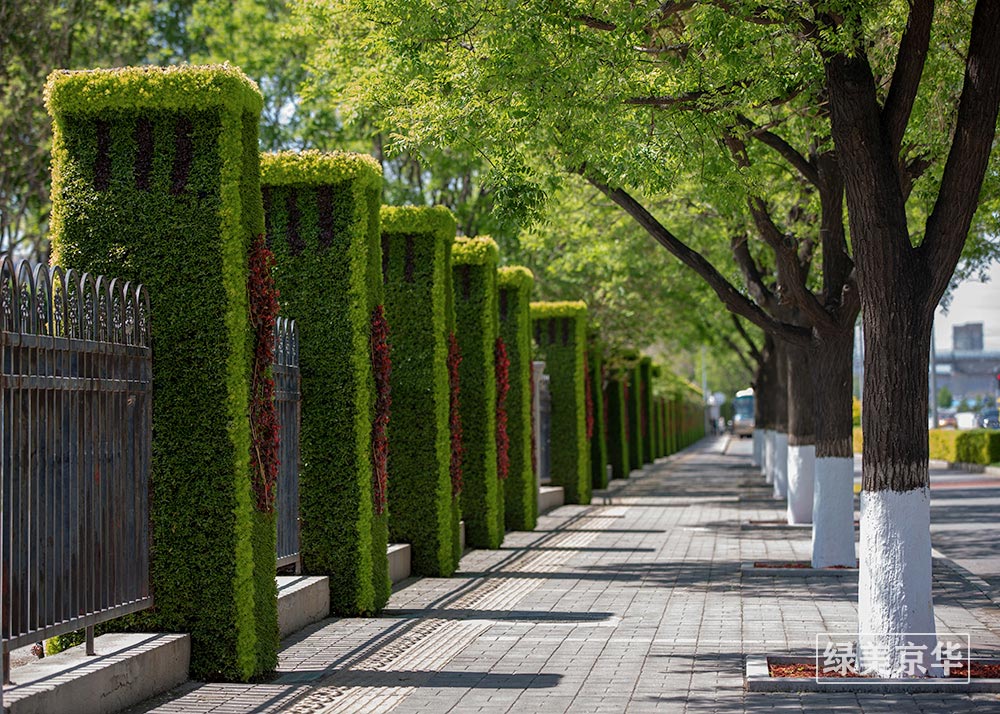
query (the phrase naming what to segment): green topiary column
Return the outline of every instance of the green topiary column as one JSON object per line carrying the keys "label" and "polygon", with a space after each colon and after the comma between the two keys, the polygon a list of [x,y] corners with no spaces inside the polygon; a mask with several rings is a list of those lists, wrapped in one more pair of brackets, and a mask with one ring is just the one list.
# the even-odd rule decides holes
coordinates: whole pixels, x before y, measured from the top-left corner
{"label": "green topiary column", "polygon": [[389,433],[389,471],[390,535],[394,541],[412,544],[412,570],[415,575],[450,576],[460,559],[459,514],[460,472],[452,468],[452,454],[460,442],[452,442],[449,370],[449,346],[454,338],[454,313],[451,280],[451,252],[456,230],[455,220],[446,208],[382,207],[383,264],[385,268],[386,315],[391,331],[391,387],[393,416]]}
{"label": "green topiary column", "polygon": [[588,347],[588,376],[592,405],[590,452],[592,483],[593,488],[605,489],[608,484],[608,473],[606,468],[608,461],[606,430],[606,416],[603,385],[604,379],[603,349],[596,337],[592,335]]}
{"label": "green topiary column", "polygon": [[652,397],[652,367],[651,358],[643,356],[639,362],[640,406],[641,412],[640,416],[642,448],[641,453],[641,460],[644,465],[652,463],[655,457],[653,452],[654,444]]}
{"label": "green topiary column", "polygon": [[151,477],[152,583],[156,607],[121,624],[130,628],[189,632],[192,637],[191,676],[201,679],[247,680],[276,667],[277,630],[274,514],[258,508],[268,484],[251,478],[249,404],[253,332],[250,327],[247,254],[252,242],[263,230],[258,164],[257,131],[262,98],[255,85],[234,67],[137,68],[52,73],[46,88],[46,102],[54,121],[52,241],[54,262],[80,270],[109,274],[145,284],[150,294],[154,353],[153,460]]}
{"label": "green topiary column", "polygon": [[461,353],[459,402],[463,436],[462,477],[462,514],[465,522],[467,546],[478,548],[499,548],[504,536],[504,484],[498,475],[496,350],[498,335],[497,265],[499,253],[496,243],[490,238],[459,239],[454,243],[452,257],[453,298],[455,307],[456,335]]}
{"label": "green topiary column", "polygon": [[551,409],[551,478],[553,484],[563,486],[566,503],[589,504],[591,499],[591,477],[586,429],[586,378],[585,363],[587,310],[584,302],[537,302],[531,304],[531,315],[539,353],[546,363],[546,370],[550,377]]}
{"label": "green topiary column", "polygon": [[608,460],[612,467],[612,477],[616,479],[624,479],[629,477],[628,441],[627,428],[627,413],[625,397],[624,377],[616,370],[609,373],[604,393],[604,398],[607,410],[607,446]]}
{"label": "green topiary column", "polygon": [[300,496],[302,565],[304,573],[329,576],[331,612],[346,615],[370,614],[382,608],[388,596],[388,567],[385,539],[386,498],[373,481],[372,427],[376,397],[372,367],[370,338],[373,313],[381,298],[381,245],[379,218],[382,183],[380,166],[371,157],[347,153],[284,152],[262,156],[262,181],[268,240],[277,258],[276,281],[280,294],[282,315],[296,320],[299,327],[302,403]]}
{"label": "green topiary column", "polygon": [[537,489],[532,457],[531,374],[532,365],[530,303],[534,275],[526,268],[514,266],[498,268],[500,335],[503,340],[509,362],[509,388],[506,405],[509,466],[508,477],[504,486],[505,508],[505,525],[508,530],[533,530],[537,522]]}
{"label": "green topiary column", "polygon": [[663,397],[659,396],[656,400],[658,418],[659,450],[659,456],[667,456],[667,436],[666,431],[667,425],[666,420],[665,401]]}
{"label": "green topiary column", "polygon": [[642,469],[642,426],[641,393],[639,370],[639,354],[635,351],[628,351],[622,355],[626,378],[625,385],[626,406],[628,418],[628,453],[630,470]]}

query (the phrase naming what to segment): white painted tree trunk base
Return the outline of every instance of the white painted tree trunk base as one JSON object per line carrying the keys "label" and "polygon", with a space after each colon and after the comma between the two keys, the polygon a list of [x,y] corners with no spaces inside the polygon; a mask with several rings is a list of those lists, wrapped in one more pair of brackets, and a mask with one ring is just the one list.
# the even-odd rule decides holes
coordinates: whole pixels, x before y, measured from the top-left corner
{"label": "white painted tree trunk base", "polygon": [[776,431],[774,442],[773,483],[773,493],[775,498],[787,498],[788,474],[788,437],[787,433]]}
{"label": "white painted tree trunk base", "polygon": [[776,431],[768,429],[764,431],[762,470],[767,484],[773,483],[774,475],[774,461],[775,439]]}
{"label": "white painted tree trunk base", "polygon": [[763,462],[763,441],[764,437],[763,430],[755,428],[752,433],[753,448],[752,451],[751,463],[753,467],[761,467]]}
{"label": "white painted tree trunk base", "polygon": [[815,483],[813,505],[812,568],[825,568],[833,566],[856,566],[856,556],[854,530],[854,459],[850,457],[842,458],[819,457],[815,463]]}
{"label": "white painted tree trunk base", "polygon": [[904,492],[884,491],[862,491],[859,590],[859,658],[861,668],[882,677],[905,676],[905,651],[898,648],[907,644],[926,647],[918,658],[924,672],[916,671],[917,677],[940,672],[935,666],[933,652],[937,644],[931,587],[932,579],[932,563],[930,533],[930,495],[928,487]]}
{"label": "white painted tree trunk base", "polygon": [[787,520],[789,524],[807,524],[812,522],[813,512],[815,468],[815,445],[789,445],[787,463]]}

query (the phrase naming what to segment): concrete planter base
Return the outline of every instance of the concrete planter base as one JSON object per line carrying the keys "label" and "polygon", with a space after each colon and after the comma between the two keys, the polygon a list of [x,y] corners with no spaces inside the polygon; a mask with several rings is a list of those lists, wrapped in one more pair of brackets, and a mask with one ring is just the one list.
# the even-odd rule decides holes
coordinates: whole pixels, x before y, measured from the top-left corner
{"label": "concrete planter base", "polygon": [[538,510],[539,514],[545,513],[561,506],[565,504],[564,489],[560,486],[541,486],[539,490],[538,499]]}
{"label": "concrete planter base", "polygon": [[108,714],[122,710],[175,687],[187,681],[190,661],[190,637],[185,634],[116,633],[103,635],[95,639],[96,656],[87,656],[83,645],[70,648],[62,652],[12,670],[11,675],[13,683],[3,688],[4,711],[10,714]]}
{"label": "concrete planter base", "polygon": [[388,549],[388,560],[390,579],[394,585],[409,577],[411,572],[411,548],[410,544],[389,544]]}
{"label": "concrete planter base", "polygon": [[277,576],[278,596],[278,615],[279,635],[282,639],[303,628],[328,616],[330,604],[329,579],[324,576]]}

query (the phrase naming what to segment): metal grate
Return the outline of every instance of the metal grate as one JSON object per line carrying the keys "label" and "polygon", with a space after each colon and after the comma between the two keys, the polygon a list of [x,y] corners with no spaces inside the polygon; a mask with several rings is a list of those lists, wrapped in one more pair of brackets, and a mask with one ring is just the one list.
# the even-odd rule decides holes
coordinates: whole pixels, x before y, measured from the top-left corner
{"label": "metal grate", "polygon": [[149,492],[152,379],[149,300],[144,288],[126,282],[3,259],[0,263],[0,427],[0,465],[2,469],[2,636],[5,650],[94,625],[153,605],[149,582]]}
{"label": "metal grate", "polygon": [[277,564],[279,568],[294,565],[298,571],[299,555],[299,478],[300,456],[299,450],[301,409],[298,332],[294,321],[278,317],[275,328],[275,357],[272,367],[280,432],[279,441],[279,470],[277,488]]}

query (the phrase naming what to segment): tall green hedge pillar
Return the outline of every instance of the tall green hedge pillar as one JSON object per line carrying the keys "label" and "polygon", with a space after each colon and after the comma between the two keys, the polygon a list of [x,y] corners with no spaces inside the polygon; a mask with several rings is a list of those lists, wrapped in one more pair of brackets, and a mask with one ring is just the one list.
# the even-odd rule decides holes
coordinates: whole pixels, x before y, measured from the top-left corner
{"label": "tall green hedge pillar", "polygon": [[627,413],[625,395],[624,377],[617,370],[609,373],[604,393],[604,398],[607,411],[607,457],[612,467],[612,477],[618,479],[625,479],[629,477],[628,437],[627,432]]}
{"label": "tall green hedge pillar", "polygon": [[[329,576],[331,612],[346,615],[368,614],[380,610],[388,596],[388,566],[384,533],[386,497],[377,498],[373,486],[372,424],[375,399],[370,343],[372,311],[381,300],[381,247],[379,221],[382,181],[380,166],[370,157],[346,153],[284,152],[262,156],[262,183],[268,240],[276,257],[275,277],[280,294],[282,315],[296,320],[299,329],[302,402],[300,496],[302,565],[305,573]],[[369,263],[378,267],[372,278]]]}
{"label": "tall green hedge pillar", "polygon": [[480,237],[469,239],[459,239],[454,244],[452,255],[453,296],[455,309],[456,334],[461,353],[459,401],[463,435],[462,477],[463,481],[461,505],[466,529],[466,545],[479,548],[498,548],[503,540],[505,530],[503,481],[498,476],[496,349],[498,334],[497,264],[499,253],[496,243],[490,238]]}
{"label": "tall green hedge pillar", "polygon": [[276,668],[275,514],[257,509],[260,495],[251,481],[249,405],[252,347],[248,299],[248,252],[253,239],[263,231],[257,135],[262,98],[255,85],[234,67],[219,67],[143,68],[52,73],[46,88],[46,102],[54,121],[52,239],[54,260],[60,265],[144,283],[150,293],[154,355],[153,456],[151,479],[152,580],[155,608],[120,624],[130,628],[189,632],[192,638],[191,676],[201,679],[246,680]]}
{"label": "tall green hedge pillar", "polygon": [[451,274],[451,253],[456,231],[456,220],[446,208],[383,207],[381,216],[386,315],[391,329],[391,374],[392,418],[389,431],[389,470],[390,536],[394,541],[411,544],[414,575],[447,576],[453,572],[460,558],[459,515],[460,473],[452,468],[451,390],[449,376],[449,346],[454,339],[454,314]]}
{"label": "tall green hedge pillar", "polygon": [[590,451],[592,487],[602,489],[608,486],[606,423],[606,414],[603,389],[604,377],[603,350],[596,338],[592,335],[588,347],[588,376],[591,399],[591,418]]}
{"label": "tall green hedge pillar", "polygon": [[624,355],[625,373],[626,379],[625,386],[626,406],[628,417],[627,427],[628,437],[628,453],[630,470],[641,469],[643,464],[642,459],[643,450],[642,429],[641,386],[639,363],[639,356],[637,352],[629,351]]}
{"label": "tall green hedge pillar", "polygon": [[639,366],[640,398],[642,443],[641,457],[643,465],[652,463],[655,458],[654,451],[654,429],[652,395],[652,367],[651,358],[644,356],[640,359]]}
{"label": "tall green hedge pillar", "polygon": [[551,412],[551,478],[553,484],[563,486],[567,503],[589,504],[591,499],[591,476],[586,428],[586,390],[585,351],[587,347],[586,330],[587,308],[584,302],[537,302],[531,304],[531,314],[540,356],[546,361],[546,372],[550,375]]}
{"label": "tall green hedge pillar", "polygon": [[509,464],[508,477],[504,486],[506,529],[511,530],[533,530],[537,522],[537,490],[532,459],[531,373],[532,368],[530,302],[534,280],[531,271],[522,267],[501,267],[498,271],[500,335],[504,342],[509,362],[509,388],[506,405]]}

